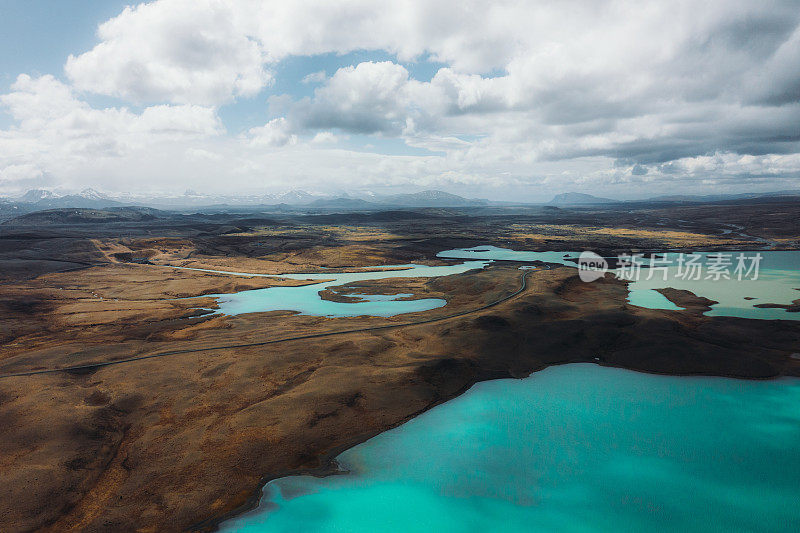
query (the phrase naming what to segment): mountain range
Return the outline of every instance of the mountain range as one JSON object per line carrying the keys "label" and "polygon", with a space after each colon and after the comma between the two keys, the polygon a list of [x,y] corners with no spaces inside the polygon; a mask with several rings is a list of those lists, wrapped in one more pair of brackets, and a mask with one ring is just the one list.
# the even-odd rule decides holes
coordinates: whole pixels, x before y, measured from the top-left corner
{"label": "mountain range", "polygon": [[[188,190],[183,195],[163,196],[153,196],[129,194],[107,195],[90,188],[75,194],[62,195],[46,189],[33,189],[16,198],[0,198],[0,218],[13,214],[17,215],[40,210],[66,208],[102,209],[111,207],[138,206],[180,210],[200,208],[229,209],[265,208],[286,209],[304,208],[308,209],[375,210],[390,208],[478,207],[484,206],[526,205],[526,202],[496,202],[480,199],[471,199],[439,190],[427,190],[414,193],[383,195],[373,193],[328,195],[313,194],[300,190],[291,190],[283,193],[258,195],[207,195]],[[710,202],[790,196],[800,196],[800,191],[792,190],[763,193],[721,194],[703,196],[681,195],[658,196],[643,200],[621,201],[578,192],[558,193],[551,201],[544,204],[553,207],[576,207],[620,203],[626,204],[647,202],[662,203],[679,203]],[[527,205],[543,205],[533,203]]]}
{"label": "mountain range", "polygon": [[561,206],[566,205],[591,205],[612,203],[616,203],[619,201],[606,198],[597,197],[589,194],[574,192],[568,192],[566,193],[557,194],[547,205]]}
{"label": "mountain range", "polygon": [[76,194],[61,195],[45,189],[34,189],[17,198],[5,198],[6,203],[12,202],[22,204],[27,204],[38,209],[73,208],[91,208],[98,209],[128,205],[167,208],[184,208],[218,206],[307,206],[313,208],[332,208],[361,209],[378,208],[387,206],[402,207],[460,207],[488,205],[489,201],[470,199],[438,190],[429,190],[416,193],[391,195],[368,194],[359,196],[346,194],[338,195],[315,195],[297,189],[278,194],[226,196],[208,195],[199,194],[190,190],[180,196],[150,196],[126,194],[113,196],[103,194],[93,189],[86,189]]}
{"label": "mountain range", "polygon": [[742,200],[777,198],[791,196],[800,196],[800,190],[785,190],[762,193],[749,193],[702,195],[663,195],[640,200],[616,200],[583,193],[571,192],[558,194],[549,202],[544,205],[553,206],[585,206],[611,204],[656,203],[697,203],[718,202]]}
{"label": "mountain range", "polygon": [[39,209],[70,208],[100,208],[120,206],[124,205],[123,202],[118,201],[107,196],[93,189],[90,188],[82,190],[79,194],[59,195],[49,190],[41,189],[29,190],[21,197],[17,201],[21,203],[27,203],[32,204]]}

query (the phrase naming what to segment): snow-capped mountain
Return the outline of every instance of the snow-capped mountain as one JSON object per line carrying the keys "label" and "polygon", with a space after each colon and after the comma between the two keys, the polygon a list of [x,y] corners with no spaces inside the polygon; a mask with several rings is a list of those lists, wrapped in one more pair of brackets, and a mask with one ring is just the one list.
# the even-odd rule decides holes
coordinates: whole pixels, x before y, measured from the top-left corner
{"label": "snow-capped mountain", "polygon": [[276,206],[280,205],[330,209],[378,209],[392,206],[399,207],[461,207],[487,205],[487,201],[466,198],[439,190],[428,190],[415,193],[388,195],[371,192],[363,192],[356,194],[341,192],[337,194],[313,194],[306,191],[295,189],[279,193],[240,195],[224,195],[204,194],[189,190],[182,194],[168,195],[156,195],[145,193],[124,193],[111,196],[87,187],[78,193],[61,195],[49,190],[41,189],[30,190],[16,201],[36,209],[72,208],[101,208],[126,205],[133,206],[145,206],[171,209],[210,207],[221,208],[225,206],[237,207],[256,206]]}
{"label": "snow-capped mountain", "polygon": [[263,203],[268,205],[277,204],[302,205],[306,205],[322,198],[322,196],[314,195],[302,190],[291,190],[283,193],[263,195],[262,199]]}
{"label": "snow-capped mountain", "polygon": [[88,200],[105,200],[109,199],[109,197],[91,188],[86,188],[76,195],[81,198]]}
{"label": "snow-capped mountain", "polygon": [[21,197],[17,201],[22,204],[29,204],[37,209],[72,208],[102,208],[122,205],[120,203],[93,189],[87,188],[76,194],[64,195],[60,195],[48,190],[42,189],[29,190]]}
{"label": "snow-capped mountain", "polygon": [[59,195],[50,190],[42,189],[33,189],[28,191],[18,199],[19,202],[28,203],[33,203],[37,202],[41,200],[54,199],[59,197]]}

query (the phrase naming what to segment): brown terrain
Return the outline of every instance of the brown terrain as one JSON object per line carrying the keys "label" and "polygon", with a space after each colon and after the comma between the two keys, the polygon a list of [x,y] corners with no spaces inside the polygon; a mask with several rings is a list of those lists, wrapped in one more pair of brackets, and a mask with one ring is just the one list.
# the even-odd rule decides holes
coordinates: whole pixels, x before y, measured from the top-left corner
{"label": "brown terrain", "polygon": [[352,293],[413,293],[415,298],[438,297],[449,301],[442,309],[393,317],[323,318],[280,311],[230,316],[212,314],[214,298],[185,298],[300,282],[271,277],[245,277],[171,268],[175,266],[270,274],[410,263],[448,264],[435,255],[445,249],[486,244],[530,250],[662,251],[668,249],[797,249],[800,245],[800,201],[782,203],[602,209],[515,208],[302,214],[294,213],[191,215],[163,213],[147,216],[81,214],[77,211],[30,214],[0,225],[0,477],[0,531],[173,531],[214,528],[219,521],[256,503],[264,481],[296,472],[326,473],[337,453],[457,395],[479,380],[525,376],[549,365],[584,361],[654,373],[716,375],[758,379],[800,374],[800,323],[703,316],[713,302],[673,288],[661,292],[686,311],[650,310],[628,305],[625,283],[608,277],[590,284],[578,281],[573,268],[542,265],[526,274],[524,291],[519,263],[498,262],[481,271],[430,279],[396,278],[334,288],[322,296],[339,301],[353,301]]}

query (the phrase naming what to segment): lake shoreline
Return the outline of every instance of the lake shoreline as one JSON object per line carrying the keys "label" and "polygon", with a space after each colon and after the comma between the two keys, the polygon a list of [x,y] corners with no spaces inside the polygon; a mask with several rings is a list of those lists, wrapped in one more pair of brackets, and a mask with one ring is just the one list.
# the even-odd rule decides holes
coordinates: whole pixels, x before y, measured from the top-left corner
{"label": "lake shoreline", "polygon": [[189,530],[209,532],[219,531],[222,523],[245,515],[258,509],[264,493],[264,487],[272,481],[286,477],[307,475],[320,478],[348,474],[348,470],[342,470],[336,458],[344,452],[362,444],[381,434],[401,426],[421,415],[462,395],[479,383],[507,379],[525,379],[548,368],[576,364],[592,364],[603,367],[650,375],[686,378],[714,378],[750,381],[772,381],[787,378],[800,378],[800,372],[793,374],[781,374],[769,377],[730,375],[723,373],[700,374],[696,373],[671,373],[634,369],[619,366],[581,360],[557,362],[534,370],[525,376],[497,376],[477,380],[452,396],[432,404],[398,422],[376,432],[361,436],[322,455],[318,459],[321,464],[318,468],[302,469],[291,469],[264,477],[257,491],[252,494],[242,506],[223,515],[206,520],[192,526]]}
{"label": "lake shoreline", "polygon": [[[547,500],[547,494],[562,494],[563,487],[552,488],[540,480],[541,486],[535,490],[527,488],[526,478],[491,470],[500,466],[516,471],[517,467],[503,459],[491,459],[497,455],[521,458],[529,453],[540,459],[528,466],[518,465],[528,475],[543,475],[545,480],[560,468],[546,466],[553,462],[560,465],[566,458],[571,466],[577,446],[582,449],[584,445],[569,439],[561,443],[561,430],[551,433],[554,424],[565,424],[563,430],[574,431],[575,414],[586,408],[590,414],[586,421],[592,428],[597,415],[597,436],[600,442],[606,440],[612,443],[612,449],[617,450],[616,440],[620,438],[621,454],[625,446],[626,432],[609,434],[607,413],[616,412],[627,415],[632,407],[641,405],[644,412],[656,405],[670,412],[649,421],[651,425],[637,429],[627,430],[627,444],[634,443],[633,454],[640,454],[638,435],[644,437],[643,445],[658,455],[644,455],[642,459],[661,457],[662,452],[667,454],[663,461],[678,460],[671,463],[674,474],[679,474],[674,482],[681,484],[705,471],[705,465],[714,464],[712,471],[725,470],[730,460],[735,458],[757,468],[761,465],[759,447],[755,447],[767,434],[753,433],[753,441],[746,441],[750,425],[742,423],[747,419],[755,423],[753,430],[772,427],[767,420],[782,421],[786,415],[796,419],[796,412],[786,411],[792,403],[770,404],[776,400],[769,394],[762,396],[764,391],[784,391],[791,396],[779,396],[784,399],[796,398],[800,387],[797,378],[753,381],[700,376],[695,380],[687,380],[683,377],[652,375],[616,368],[606,367],[603,371],[587,364],[552,365],[554,366],[532,374],[532,380],[506,380],[502,382],[482,381],[454,400],[450,406],[441,405],[417,416],[404,428],[389,430],[351,452],[344,452],[336,459],[353,471],[343,478],[317,481],[308,477],[281,478],[277,483],[265,484],[263,489],[267,499],[251,516],[244,515],[230,524],[222,525],[224,531],[237,531],[242,528],[247,531],[281,531],[290,523],[294,523],[303,516],[308,506],[324,514],[325,519],[314,513],[309,518],[308,531],[314,531],[329,524],[345,530],[364,531],[365,524],[383,523],[396,524],[397,517],[391,509],[370,512],[372,502],[380,509],[381,501],[393,487],[416,487],[418,482],[429,488],[450,487],[441,494],[442,500],[432,493],[421,491],[415,501],[412,488],[411,493],[399,492],[412,498],[407,504],[413,507],[419,503],[424,514],[439,505],[444,509],[452,509],[449,502],[456,502],[474,495],[481,501],[481,494],[493,500],[495,494],[527,494],[531,497],[543,490],[539,505],[515,507],[512,498],[508,516],[494,514],[486,507],[487,521],[509,519],[508,526],[520,522],[512,517],[527,516],[532,512],[537,516],[560,512],[565,519],[572,506]],[[675,496],[675,484],[661,492],[659,482],[657,494],[648,491],[647,479],[660,481],[661,470],[657,465],[649,477],[643,472],[645,480],[629,479],[623,490],[630,496],[641,493],[646,501],[648,496],[667,499],[657,501],[669,506]],[[755,489],[747,473],[752,471],[741,467],[731,469],[731,476],[745,485],[736,485],[739,497],[749,501],[750,491]],[[770,531],[776,530],[774,525],[783,523],[780,507],[764,507],[764,526]],[[794,431],[795,436],[785,442],[783,460],[789,469],[782,479],[784,483],[791,479],[789,472],[796,471],[799,463],[786,456],[799,435]],[[714,505],[722,505],[723,514],[717,516],[724,522],[736,521],[733,504],[721,496]],[[600,500],[591,507],[600,519],[607,508],[610,513],[619,512],[637,513],[635,504],[629,511],[608,507]],[[359,508],[367,504],[364,521],[352,517],[353,507],[343,499],[357,498]],[[716,460],[717,442],[739,443],[740,451],[734,446]],[[698,488],[698,498],[717,498],[716,491],[705,485]],[[595,386],[591,394],[602,394],[595,400],[588,399],[583,391],[589,383],[606,383],[599,388]],[[605,453],[596,454],[590,450],[590,461],[605,465],[611,458]],[[520,391],[530,391],[541,401],[523,408],[526,396]],[[701,455],[691,454],[691,459],[682,467],[684,443]],[[464,457],[464,452],[452,453],[462,439],[473,444],[465,446],[471,457]],[[545,433],[530,441],[530,427],[545,427]],[[484,398],[472,417],[466,405],[475,405],[476,398]],[[524,452],[528,442],[536,442],[541,451]],[[730,394],[741,394],[741,406],[732,405]],[[584,483],[580,478],[570,479],[572,474],[563,474],[570,483],[580,486]],[[673,510],[676,520],[692,515],[691,509],[679,513]],[[629,421],[634,429],[642,420],[636,407],[636,416]],[[604,474],[593,475],[594,484],[605,482]],[[789,511],[788,520],[800,520],[800,513]],[[713,410],[706,435],[706,409]],[[798,491],[787,487],[782,494],[783,498]],[[429,454],[418,451],[421,445],[430,446]],[[628,418],[621,418],[613,427],[627,424]],[[662,421],[670,427],[666,434],[661,433]],[[733,410],[729,413],[713,411],[714,407]],[[556,451],[564,445],[568,448],[561,457]],[[713,455],[705,457],[709,462],[700,460],[704,450]],[[583,525],[594,516],[583,513]],[[515,409],[527,413],[521,418],[514,415]],[[437,520],[448,520],[446,512],[442,511]],[[506,438],[518,443],[507,449]],[[753,385],[738,385],[737,381],[750,381]],[[759,478],[763,484],[776,478]],[[466,518],[453,517],[456,522],[466,522]],[[766,465],[765,476],[774,469]],[[692,437],[687,441],[681,438],[683,434]],[[444,474],[439,473],[438,465],[442,465]],[[317,473],[302,473],[317,478]],[[687,420],[688,427],[681,426],[683,420]],[[610,463],[607,475],[614,471]],[[345,510],[335,513],[341,504]],[[577,435],[586,436],[579,428]],[[652,387],[661,392],[649,392]],[[725,391],[719,397],[715,391]],[[461,503],[451,503],[458,509]],[[463,483],[468,483],[467,488],[461,489]],[[779,490],[781,485],[775,485],[774,490]],[[515,487],[523,493],[514,493]],[[640,392],[642,404],[637,399]],[[778,410],[778,405],[783,405],[783,410]],[[424,466],[418,466],[418,461],[422,461]],[[427,515],[435,520],[437,515]],[[502,412],[501,423],[497,418]],[[569,386],[575,382],[575,390]],[[707,447],[695,449],[695,445]],[[756,459],[758,463],[747,463]],[[543,377],[535,378],[540,372]],[[678,451],[678,457],[671,454]],[[718,434],[721,429],[725,436]],[[323,511],[329,506],[328,513]],[[596,449],[596,443],[590,449]],[[528,525],[523,530],[528,531]]]}
{"label": "lake shoreline", "polygon": [[[333,473],[337,454],[460,395],[476,382],[519,376],[567,362],[586,362],[665,375],[717,375],[761,379],[800,372],[800,361],[790,360],[797,324],[714,317],[641,308],[629,304],[627,284],[613,279],[586,284],[577,280],[574,266],[530,271],[530,287],[515,299],[473,315],[375,333],[351,333],[329,338],[288,342],[279,347],[232,347],[279,337],[292,330],[301,335],[343,328],[366,328],[398,320],[361,317],[334,319],[277,312],[186,319],[193,302],[169,299],[199,293],[213,283],[216,294],[274,286],[274,279],[237,279],[206,272],[175,270],[165,276],[163,267],[124,264],[93,268],[50,281],[54,292],[81,282],[104,297],[64,303],[46,316],[51,320],[120,320],[116,307],[135,309],[130,301],[158,302],[168,320],[143,320],[98,326],[92,339],[85,335],[69,342],[55,334],[7,359],[6,369],[60,366],[66,353],[80,363],[118,359],[130,353],[155,354],[176,346],[197,351],[186,355],[104,367],[81,373],[66,372],[4,380],[3,417],[25,416],[26,427],[48,429],[46,441],[55,451],[43,450],[38,461],[52,461],[53,476],[39,483],[61,492],[47,507],[23,488],[33,461],[21,461],[10,473],[16,511],[4,519],[11,524],[39,523],[52,516],[54,528],[67,530],[89,522],[91,532],[134,521],[166,531],[207,528],[255,507],[266,481],[301,472]],[[451,311],[469,310],[509,294],[518,286],[520,262],[497,261],[485,270],[436,278],[359,282],[357,290],[369,294],[413,293],[422,297],[446,298]],[[371,264],[419,263],[436,254],[434,250],[423,257],[393,254]],[[435,311],[408,316],[414,321],[448,313]],[[414,255],[435,244],[414,243]],[[231,259],[219,269],[239,270]],[[232,346],[208,353],[207,347]],[[77,308],[85,314],[63,314]]]}
{"label": "lake shoreline", "polygon": [[[678,377],[714,377],[765,381],[787,376],[799,375],[797,369],[785,374],[778,372],[772,375],[764,375],[755,372],[749,375],[740,368],[735,369],[717,368],[711,371],[683,371],[679,369],[666,370],[656,367],[634,367],[597,360],[588,360],[584,358],[557,361],[537,367],[521,375],[511,371],[490,375],[474,375],[472,380],[457,391],[436,401],[392,424],[365,435],[361,435],[316,457],[319,466],[311,468],[290,469],[262,477],[259,487],[241,506],[220,516],[195,524],[194,529],[209,531],[217,530],[222,523],[257,509],[262,498],[265,485],[273,480],[289,476],[310,475],[317,477],[324,477],[341,473],[335,460],[341,453],[382,433],[400,426],[428,411],[461,395],[478,383],[491,380],[513,378],[522,379],[549,367],[575,363],[592,363],[600,366],[655,375]],[[680,316],[701,321],[715,320],[703,314],[716,302],[696,295],[692,291],[672,289],[657,290],[671,302],[682,307]],[[617,280],[608,280],[597,285],[615,284],[623,286],[628,292],[628,282]],[[742,318],[728,317],[717,317],[717,320],[747,320]],[[513,265],[526,264],[510,260],[500,260],[506,264]],[[441,254],[437,256],[446,259],[467,259],[467,257],[447,257]],[[584,288],[591,287],[587,283]],[[764,320],[765,323],[773,320]]]}

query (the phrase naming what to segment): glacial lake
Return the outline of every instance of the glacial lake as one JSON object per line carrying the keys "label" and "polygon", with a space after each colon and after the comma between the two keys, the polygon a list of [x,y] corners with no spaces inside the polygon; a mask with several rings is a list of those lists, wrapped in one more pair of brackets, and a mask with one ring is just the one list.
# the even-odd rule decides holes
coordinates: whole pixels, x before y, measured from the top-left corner
{"label": "glacial lake", "polygon": [[[560,264],[575,268],[579,252],[552,252],[518,251],[490,246],[448,250],[436,255],[443,259],[463,259],[463,263],[440,266],[430,266],[413,264],[382,266],[380,271],[367,271],[307,273],[272,275],[190,268],[185,269],[247,277],[270,277],[317,282],[295,287],[276,287],[243,291],[237,293],[205,295],[216,299],[219,308],[214,313],[229,315],[284,310],[306,315],[336,317],[373,316],[389,317],[407,313],[428,311],[446,305],[446,300],[433,298],[412,299],[412,294],[381,295],[349,294],[362,300],[355,302],[336,302],[322,299],[319,293],[329,288],[355,282],[393,278],[435,277],[459,274],[476,269],[481,269],[493,261],[505,260],[527,262],[538,261]],[[731,316],[755,319],[800,320],[800,314],[780,308],[757,308],[758,304],[789,304],[800,297],[800,251],[744,252],[750,256],[761,253],[757,279],[706,279],[704,274],[699,280],[682,278],[675,264],[652,276],[643,268],[638,280],[630,282],[628,301],[634,305],[653,309],[676,310],[682,309],[654,289],[671,287],[686,290],[718,302],[705,315],[712,316]],[[711,253],[698,252],[701,266],[707,269]],[[678,255],[667,253],[673,259]],[[643,264],[649,264],[645,257]]]}
{"label": "glacial lake", "polygon": [[[485,531],[797,531],[800,524],[800,380],[749,381],[715,378],[654,376],[582,363],[549,368],[522,380],[502,380],[480,383],[463,395],[341,454],[337,460],[348,473],[322,478],[295,476],[270,481],[258,509],[223,524],[222,531],[262,532]],[[216,296],[222,313],[233,314],[270,310],[293,310],[306,314],[330,316],[387,316],[444,306],[444,299],[401,300],[405,295],[372,295],[357,303],[330,302],[319,298],[319,291],[345,283],[397,277],[431,277],[467,272],[497,260],[542,261],[576,267],[578,253],[517,251],[483,246],[442,252],[438,257],[467,260],[451,266],[396,265],[389,271],[282,275],[287,279],[320,280],[313,285],[263,289]],[[798,313],[752,307],[757,303],[789,304],[800,296],[800,252],[763,251],[758,280],[683,280],[669,267],[666,280],[645,275],[628,285],[631,304],[658,309],[680,309],[653,289],[665,287],[684,289],[719,302],[706,314],[799,320]],[[700,254],[705,265],[709,254]]]}
{"label": "glacial lake", "polygon": [[[780,304],[787,305],[800,298],[800,251],[743,251],[748,258],[758,253],[762,258],[759,264],[757,279],[745,278],[739,281],[733,274],[739,252],[731,252],[730,279],[706,279],[712,252],[698,252],[699,262],[702,266],[701,279],[683,279],[676,264],[677,254],[668,252],[665,257],[673,262],[665,271],[654,271],[651,277],[647,268],[643,268],[638,279],[629,284],[629,302],[634,305],[655,309],[677,310],[681,309],[654,289],[665,288],[683,289],[718,302],[705,314],[709,316],[731,316],[755,319],[769,319],[800,320],[800,313],[787,311],[781,308],[759,308],[754,306],[758,304]],[[519,251],[489,246],[444,251],[437,255],[442,258],[527,261],[540,261],[560,264],[577,268],[575,261],[581,252],[543,252]],[[645,257],[643,262],[646,266],[649,262]]]}
{"label": "glacial lake", "polygon": [[432,298],[405,300],[412,294],[379,295],[347,294],[365,300],[357,302],[337,302],[321,299],[320,291],[348,283],[393,278],[436,277],[463,273],[471,270],[484,268],[490,261],[475,260],[452,265],[432,266],[411,264],[383,266],[381,271],[334,272],[269,275],[201,269],[189,269],[200,271],[252,277],[267,277],[299,280],[318,281],[311,284],[293,287],[275,287],[242,291],[230,294],[215,294],[205,295],[217,299],[218,307],[217,313],[228,315],[282,310],[293,311],[306,315],[336,317],[349,317],[366,315],[387,317],[407,313],[426,311],[444,306],[445,300]]}
{"label": "glacial lake", "polygon": [[787,532],[800,530],[800,379],[752,381],[720,378],[658,376],[586,364],[572,364],[544,369],[524,379],[481,382],[462,395],[339,455],[338,461],[349,473],[321,478],[297,475],[268,482],[258,509],[222,524],[223,532],[485,532],[540,532],[742,531]]}

